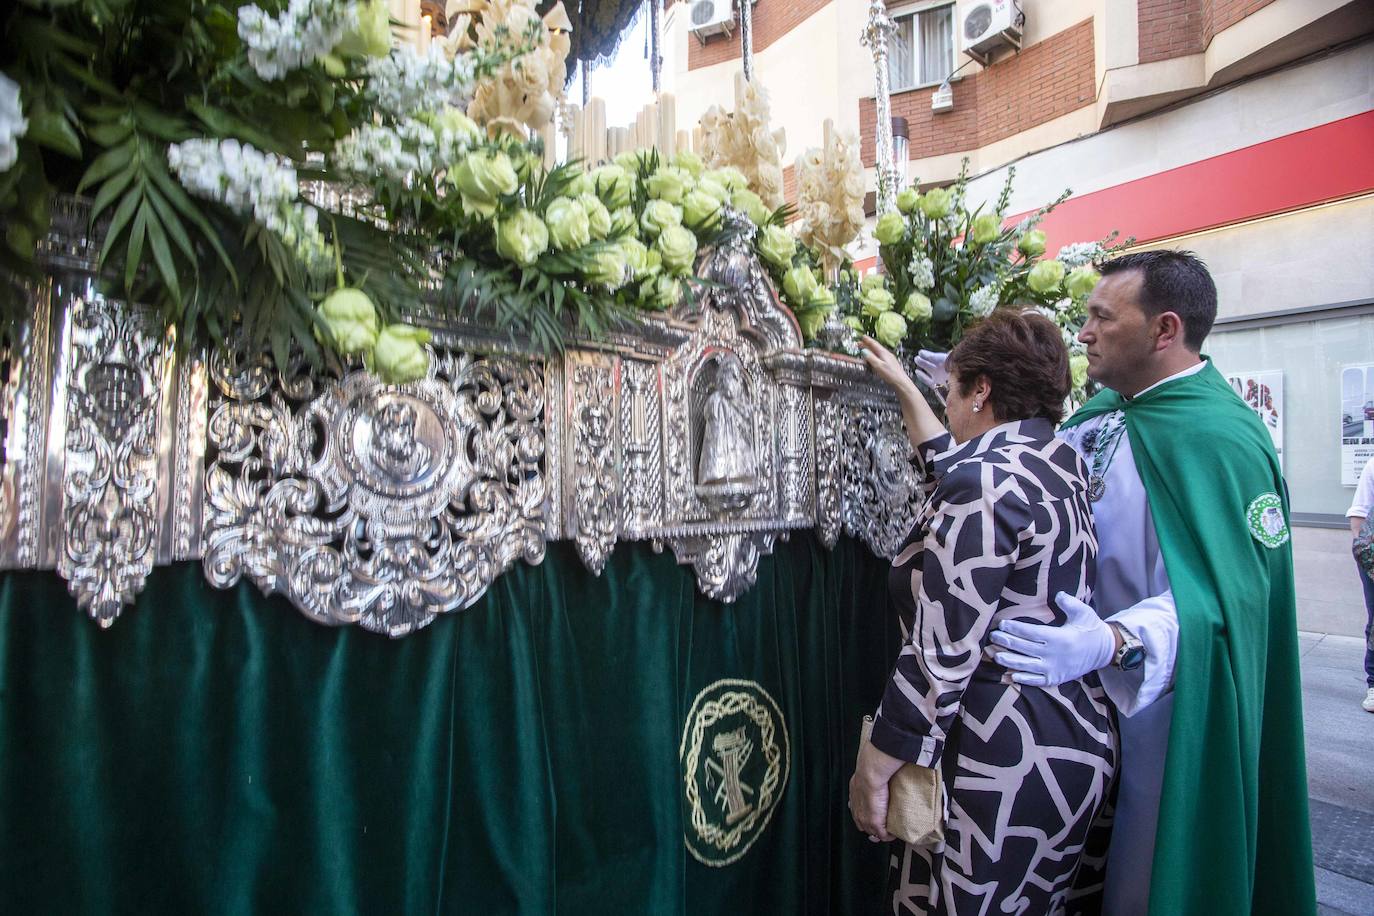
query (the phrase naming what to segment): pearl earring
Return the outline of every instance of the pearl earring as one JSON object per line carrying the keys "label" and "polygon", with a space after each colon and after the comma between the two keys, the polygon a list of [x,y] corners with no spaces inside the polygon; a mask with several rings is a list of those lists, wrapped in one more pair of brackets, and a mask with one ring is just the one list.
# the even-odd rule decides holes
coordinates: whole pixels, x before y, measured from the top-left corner
{"label": "pearl earring", "polygon": [[975,402],[973,406],[973,412],[981,412],[982,406],[981,402]]}

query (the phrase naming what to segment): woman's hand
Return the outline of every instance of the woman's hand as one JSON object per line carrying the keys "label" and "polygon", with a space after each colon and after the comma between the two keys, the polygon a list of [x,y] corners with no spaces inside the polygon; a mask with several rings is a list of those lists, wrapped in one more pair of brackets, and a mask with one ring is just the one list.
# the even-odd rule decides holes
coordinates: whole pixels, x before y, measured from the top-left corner
{"label": "woman's hand", "polygon": [[862,351],[861,356],[874,374],[900,393],[908,388],[914,391],[914,384],[895,355],[875,339],[866,335],[860,337],[859,342]]}
{"label": "woman's hand", "polygon": [[880,750],[870,742],[866,742],[860,750],[855,772],[851,778],[849,807],[856,827],[875,842],[887,842],[895,839],[886,828],[890,779],[905,762]]}

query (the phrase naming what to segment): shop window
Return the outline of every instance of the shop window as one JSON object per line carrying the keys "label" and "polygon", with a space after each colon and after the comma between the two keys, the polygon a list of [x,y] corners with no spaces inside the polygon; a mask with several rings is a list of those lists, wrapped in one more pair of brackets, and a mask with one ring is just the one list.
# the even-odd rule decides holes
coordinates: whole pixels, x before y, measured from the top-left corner
{"label": "shop window", "polygon": [[901,91],[940,84],[954,69],[955,40],[954,29],[954,3],[943,3],[894,13],[893,18],[896,27],[889,49],[889,75],[892,92]]}

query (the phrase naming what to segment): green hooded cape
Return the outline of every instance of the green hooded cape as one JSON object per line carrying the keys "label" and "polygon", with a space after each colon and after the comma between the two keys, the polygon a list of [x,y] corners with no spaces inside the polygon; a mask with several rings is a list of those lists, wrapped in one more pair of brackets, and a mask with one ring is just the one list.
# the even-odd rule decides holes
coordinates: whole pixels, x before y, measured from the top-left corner
{"label": "green hooded cape", "polygon": [[1286,490],[1272,442],[1258,417],[1237,397],[1210,362],[1201,372],[1167,383],[1129,401],[1112,391],[1101,392],[1064,424],[1066,428],[1111,411],[1123,409],[1137,467],[1143,481],[1177,608],[1179,627],[1172,720],[1156,838],[1149,907],[1150,916],[1246,914],[1301,916],[1316,911],[1302,726],[1294,586]]}

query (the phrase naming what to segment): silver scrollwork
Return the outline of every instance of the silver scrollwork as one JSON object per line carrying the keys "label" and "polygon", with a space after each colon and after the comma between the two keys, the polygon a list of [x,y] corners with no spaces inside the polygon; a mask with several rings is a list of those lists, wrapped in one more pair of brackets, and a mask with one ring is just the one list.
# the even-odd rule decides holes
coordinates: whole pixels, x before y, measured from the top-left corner
{"label": "silver scrollwork", "polygon": [[593,356],[571,363],[570,392],[572,417],[569,490],[573,534],[579,553],[588,569],[599,575],[613,549],[619,533],[619,481],[616,473],[617,431],[616,417],[617,405],[613,360]]}
{"label": "silver scrollwork", "polygon": [[317,394],[304,378],[282,373],[280,379],[222,358],[211,363],[214,379],[224,396],[212,408],[209,443],[217,452],[207,472],[205,572],[213,585],[227,587],[245,574],[266,592],[283,591],[307,616],[327,624],[357,623],[370,630],[398,637],[427,625],[437,614],[471,605],[516,560],[539,563],[544,555],[544,385],[539,367],[509,359],[443,353],[428,378],[402,386],[385,386],[369,373],[357,371],[323,385]]}

